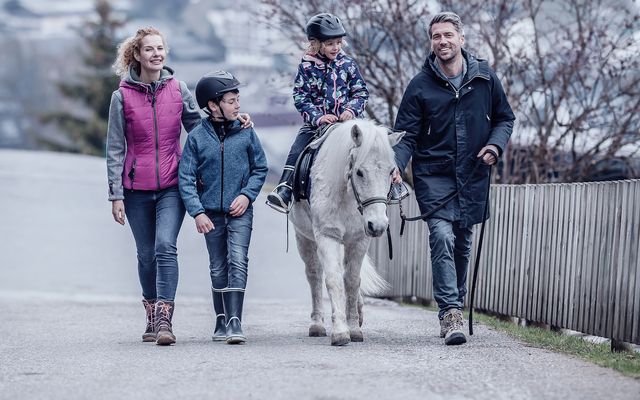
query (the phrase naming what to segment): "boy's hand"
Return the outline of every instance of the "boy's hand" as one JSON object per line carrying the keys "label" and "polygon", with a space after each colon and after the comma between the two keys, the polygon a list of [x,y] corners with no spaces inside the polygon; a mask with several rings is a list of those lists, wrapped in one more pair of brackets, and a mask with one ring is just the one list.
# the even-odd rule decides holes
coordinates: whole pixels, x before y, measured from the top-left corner
{"label": "boy's hand", "polygon": [[238,116],[238,118],[243,125],[241,126],[244,128],[250,128],[254,127],[254,123],[252,122],[249,114],[245,113],[239,113]]}
{"label": "boy's hand", "polygon": [[354,118],[355,117],[352,111],[348,110],[343,111],[340,116],[339,119],[341,121],[346,121]]}
{"label": "boy's hand", "polygon": [[334,123],[338,121],[338,117],[334,115],[330,114],[325,114],[327,115],[323,115],[318,121],[318,126],[325,124],[330,124]]}
{"label": "boy's hand", "polygon": [[250,201],[246,196],[241,194],[233,200],[230,206],[229,213],[231,216],[236,217],[242,216],[248,207]]}
{"label": "boy's hand", "polygon": [[215,228],[213,223],[205,213],[200,213],[202,214],[198,214],[195,218],[195,220],[197,231],[198,233],[202,233],[204,234],[209,232]]}

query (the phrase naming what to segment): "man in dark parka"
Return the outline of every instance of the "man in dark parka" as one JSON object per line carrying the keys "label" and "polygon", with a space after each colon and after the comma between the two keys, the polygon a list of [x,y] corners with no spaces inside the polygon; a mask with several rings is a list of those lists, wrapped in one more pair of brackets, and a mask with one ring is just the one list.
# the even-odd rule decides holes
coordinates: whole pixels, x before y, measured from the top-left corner
{"label": "man in dark parka", "polygon": [[[441,199],[461,188],[465,181],[469,180],[456,197],[426,221],[429,227],[434,297],[439,306],[440,334],[448,346],[467,342],[463,329],[462,307],[466,289],[467,268],[471,248],[472,226],[482,221],[489,181],[489,166],[498,161],[489,149],[499,156],[506,146],[512,131],[515,118],[500,82],[485,60],[476,58],[463,49],[464,37],[462,22],[457,14],[445,12],[434,16],[429,25],[431,51],[421,70],[411,81],[404,94],[396,120],[395,129],[407,131],[402,140],[394,149],[399,170],[404,170],[411,156],[415,194],[422,214],[433,209]],[[472,175],[478,157],[484,161]],[[400,174],[397,170],[394,174],[394,182],[401,181]]]}

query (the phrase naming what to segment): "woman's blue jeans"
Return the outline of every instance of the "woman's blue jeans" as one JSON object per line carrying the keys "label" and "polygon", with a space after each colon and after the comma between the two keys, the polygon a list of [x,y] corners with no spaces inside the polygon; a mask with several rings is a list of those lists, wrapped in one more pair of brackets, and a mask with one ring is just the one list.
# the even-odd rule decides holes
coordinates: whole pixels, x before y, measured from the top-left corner
{"label": "woman's blue jeans", "polygon": [[142,294],[145,299],[174,300],[179,276],[177,257],[177,239],[185,214],[185,208],[179,193],[178,186],[156,191],[149,191],[125,189],[124,194],[125,213],[135,239],[137,251],[139,280],[142,288]]}
{"label": "woman's blue jeans", "polygon": [[247,282],[248,268],[248,251],[251,237],[253,216],[253,209],[250,205],[241,217],[233,217],[224,213],[218,213],[206,212],[214,225],[214,229],[204,235],[209,255],[211,281],[213,290],[218,291],[233,290],[244,291]]}
{"label": "woman's blue jeans", "polygon": [[466,283],[468,264],[471,248],[473,227],[461,227],[457,221],[453,222],[437,218],[428,218],[427,222],[429,229],[429,238],[431,254],[433,286],[434,297],[439,307],[439,316],[442,320],[445,311],[453,308],[462,309],[467,290]]}

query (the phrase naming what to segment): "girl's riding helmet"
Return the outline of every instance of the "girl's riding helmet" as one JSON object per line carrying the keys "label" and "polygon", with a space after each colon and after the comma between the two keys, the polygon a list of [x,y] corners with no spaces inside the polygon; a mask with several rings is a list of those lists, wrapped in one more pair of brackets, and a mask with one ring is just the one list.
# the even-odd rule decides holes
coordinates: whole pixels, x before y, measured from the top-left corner
{"label": "girl's riding helmet", "polygon": [[309,39],[316,39],[320,41],[323,41],[335,38],[346,36],[346,32],[342,23],[339,18],[329,13],[320,13],[310,18],[306,26],[306,34]]}

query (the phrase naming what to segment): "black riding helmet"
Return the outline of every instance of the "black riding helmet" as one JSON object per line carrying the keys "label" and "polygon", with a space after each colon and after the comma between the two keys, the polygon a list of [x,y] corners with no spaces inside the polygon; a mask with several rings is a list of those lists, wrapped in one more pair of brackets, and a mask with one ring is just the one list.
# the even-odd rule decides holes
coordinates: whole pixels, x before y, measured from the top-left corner
{"label": "black riding helmet", "polygon": [[240,86],[240,82],[229,72],[218,70],[207,74],[200,79],[196,86],[196,97],[198,105],[201,109],[208,110],[207,105],[210,100],[217,100],[226,93],[235,90]]}
{"label": "black riding helmet", "polygon": [[320,13],[310,18],[306,26],[306,31],[308,39],[316,39],[322,42],[323,41],[335,38],[346,36],[346,32],[342,23],[339,18],[329,13]]}

